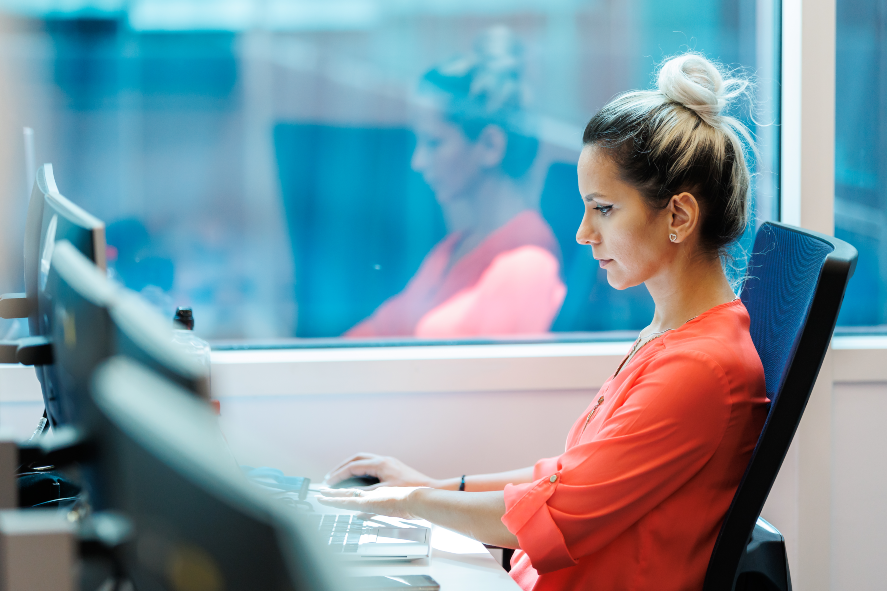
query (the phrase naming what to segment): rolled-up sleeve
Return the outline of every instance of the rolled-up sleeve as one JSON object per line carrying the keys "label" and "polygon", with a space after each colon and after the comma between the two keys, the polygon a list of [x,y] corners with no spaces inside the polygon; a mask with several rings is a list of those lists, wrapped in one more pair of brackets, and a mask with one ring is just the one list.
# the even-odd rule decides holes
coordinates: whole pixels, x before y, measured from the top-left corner
{"label": "rolled-up sleeve", "polygon": [[501,521],[516,537],[534,567],[540,574],[575,565],[582,557],[605,546],[660,504],[696,474],[714,454],[725,432],[731,413],[731,388],[725,373],[717,363],[702,351],[683,351],[675,355],[659,356],[649,363],[631,384],[619,407],[611,411],[594,436],[583,440],[558,457],[543,459],[535,465],[533,482],[506,486],[505,493],[506,511]]}
{"label": "rolled-up sleeve", "polygon": [[515,485],[507,485],[505,491],[506,512],[502,519],[507,528],[518,537],[521,547],[531,558],[533,565],[544,564],[547,570],[555,570],[576,564],[569,551],[565,540],[549,509],[547,502],[557,488],[560,474],[556,473],[549,477],[545,477],[530,483]]}

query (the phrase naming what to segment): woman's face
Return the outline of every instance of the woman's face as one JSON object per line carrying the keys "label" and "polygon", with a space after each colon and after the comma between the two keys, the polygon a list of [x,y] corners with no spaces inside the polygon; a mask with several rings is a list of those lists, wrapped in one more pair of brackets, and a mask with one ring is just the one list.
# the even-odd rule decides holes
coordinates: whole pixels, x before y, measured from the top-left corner
{"label": "woman's face", "polygon": [[663,272],[675,251],[669,241],[669,210],[655,211],[646,205],[640,192],[631,185],[621,180],[616,166],[602,149],[587,145],[582,151],[578,163],[578,185],[586,209],[576,237],[578,243],[591,246],[594,257],[606,271],[609,285],[621,290],[645,282]]}
{"label": "woman's face", "polygon": [[417,142],[411,161],[412,168],[421,174],[428,185],[432,188],[438,201],[444,205],[470,193],[471,188],[479,183],[484,168],[481,155],[477,154],[477,144],[471,141],[458,126],[445,120],[440,109],[430,105],[421,109],[414,119],[414,128],[417,138]]}

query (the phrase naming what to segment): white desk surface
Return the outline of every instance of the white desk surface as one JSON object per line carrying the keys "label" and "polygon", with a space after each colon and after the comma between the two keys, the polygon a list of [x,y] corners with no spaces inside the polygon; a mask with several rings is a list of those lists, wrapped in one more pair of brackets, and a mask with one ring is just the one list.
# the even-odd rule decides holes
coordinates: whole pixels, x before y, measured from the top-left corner
{"label": "white desk surface", "polygon": [[[520,591],[519,587],[481,543],[455,532],[432,525],[432,552],[430,558],[411,561],[368,561],[357,563],[348,563],[347,574],[355,576],[385,575],[429,575],[440,584],[441,591]],[[344,513],[346,512],[322,506],[312,500],[316,492],[312,491],[308,493],[308,499],[319,513]]]}

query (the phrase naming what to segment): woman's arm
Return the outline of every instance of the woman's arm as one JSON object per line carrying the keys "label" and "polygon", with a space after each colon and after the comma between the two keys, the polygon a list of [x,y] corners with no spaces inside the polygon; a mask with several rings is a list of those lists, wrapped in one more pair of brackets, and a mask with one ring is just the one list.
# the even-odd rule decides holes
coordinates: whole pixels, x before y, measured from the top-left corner
{"label": "woman's arm", "polygon": [[409,510],[418,517],[466,535],[487,544],[508,548],[519,548],[518,539],[505,526],[501,520],[506,510],[504,492],[453,493],[455,492],[419,488],[409,495],[408,500]]}
{"label": "woman's arm", "polygon": [[[457,491],[461,482],[461,477],[445,479],[433,479],[411,468],[395,458],[366,453],[359,453],[347,459],[329,473],[324,480],[331,486],[352,476],[373,476],[380,480],[379,484],[362,489],[369,490],[385,486],[390,487],[428,487],[444,490]],[[505,472],[481,475],[466,476],[466,491],[502,491],[508,483],[519,484],[533,481],[533,467],[529,467]]]}
{"label": "woman's arm", "polygon": [[[465,491],[471,492],[502,491],[507,484],[521,484],[533,481],[534,468],[532,466],[515,470],[497,473],[474,475],[466,475],[465,480]],[[433,480],[430,486],[435,489],[451,491],[458,491],[461,481],[461,477],[447,479]]]}
{"label": "woman's arm", "polygon": [[433,523],[464,534],[484,543],[507,548],[519,548],[518,539],[505,526],[501,520],[506,510],[503,492],[455,492],[422,487],[416,488],[386,487],[370,491],[354,489],[323,489],[317,499],[319,503],[344,509],[391,516],[406,519],[421,518]]}

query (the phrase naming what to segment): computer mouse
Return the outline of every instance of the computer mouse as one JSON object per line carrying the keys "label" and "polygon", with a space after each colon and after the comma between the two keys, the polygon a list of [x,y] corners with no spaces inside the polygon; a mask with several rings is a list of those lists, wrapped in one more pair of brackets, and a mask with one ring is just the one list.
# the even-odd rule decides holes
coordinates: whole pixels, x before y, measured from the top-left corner
{"label": "computer mouse", "polygon": [[333,485],[329,488],[337,489],[342,488],[350,488],[371,486],[379,483],[381,481],[373,476],[365,475],[363,476],[352,476]]}

